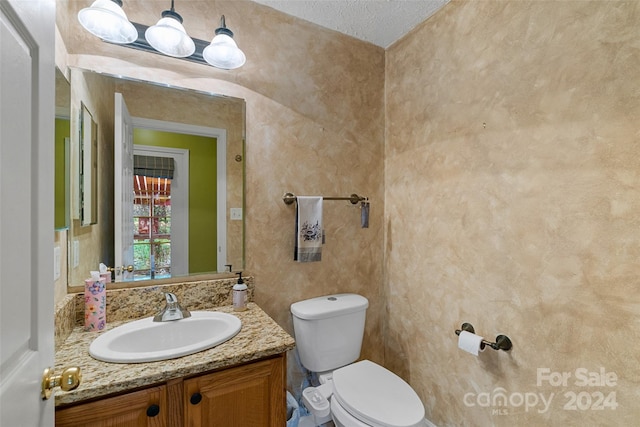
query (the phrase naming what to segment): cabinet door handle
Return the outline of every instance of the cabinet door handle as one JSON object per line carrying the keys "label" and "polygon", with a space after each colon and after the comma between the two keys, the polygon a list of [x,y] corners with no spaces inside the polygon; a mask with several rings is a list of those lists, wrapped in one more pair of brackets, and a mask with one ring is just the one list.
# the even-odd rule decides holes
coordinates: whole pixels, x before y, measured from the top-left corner
{"label": "cabinet door handle", "polygon": [[149,417],[153,417],[157,416],[160,412],[160,408],[159,405],[155,404],[153,404],[149,406],[146,412],[147,416]]}
{"label": "cabinet door handle", "polygon": [[202,395],[198,392],[195,392],[190,398],[190,402],[192,405],[196,405],[200,403],[202,399]]}

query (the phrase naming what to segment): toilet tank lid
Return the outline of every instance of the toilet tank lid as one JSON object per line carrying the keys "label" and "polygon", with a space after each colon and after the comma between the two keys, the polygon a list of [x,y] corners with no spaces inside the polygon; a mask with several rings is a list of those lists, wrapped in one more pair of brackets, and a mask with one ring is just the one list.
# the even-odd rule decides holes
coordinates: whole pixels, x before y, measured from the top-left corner
{"label": "toilet tank lid", "polygon": [[365,310],[368,306],[368,299],[358,294],[346,294],[338,294],[323,296],[297,302],[291,305],[291,311],[293,315],[301,319],[309,320],[313,320],[334,317],[341,315]]}

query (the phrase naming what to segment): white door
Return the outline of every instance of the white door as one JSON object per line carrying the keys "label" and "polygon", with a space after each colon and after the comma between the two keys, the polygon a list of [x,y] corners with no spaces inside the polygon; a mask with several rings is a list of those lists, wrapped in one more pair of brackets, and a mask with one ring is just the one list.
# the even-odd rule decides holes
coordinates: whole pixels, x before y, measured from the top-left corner
{"label": "white door", "polygon": [[44,369],[54,365],[53,321],[54,312],[53,281],[54,215],[54,143],[54,34],[55,2],[51,0],[0,0],[0,273],[0,426],[47,427],[54,425],[54,400],[41,400],[41,380]]}
{"label": "white door", "polygon": [[121,268],[134,265],[133,248],[134,235],[133,202],[133,124],[122,94],[115,92],[114,167],[114,230],[121,230],[114,233],[116,280],[121,281],[133,280],[133,273]]}

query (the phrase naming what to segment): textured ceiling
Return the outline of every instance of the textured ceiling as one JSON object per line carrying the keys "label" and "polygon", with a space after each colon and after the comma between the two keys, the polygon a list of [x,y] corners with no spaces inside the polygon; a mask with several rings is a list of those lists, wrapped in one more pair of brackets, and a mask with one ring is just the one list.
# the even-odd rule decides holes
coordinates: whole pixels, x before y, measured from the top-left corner
{"label": "textured ceiling", "polygon": [[382,47],[386,48],[405,35],[418,24],[422,22],[446,4],[450,0],[253,0],[257,2],[291,15],[346,34]]}

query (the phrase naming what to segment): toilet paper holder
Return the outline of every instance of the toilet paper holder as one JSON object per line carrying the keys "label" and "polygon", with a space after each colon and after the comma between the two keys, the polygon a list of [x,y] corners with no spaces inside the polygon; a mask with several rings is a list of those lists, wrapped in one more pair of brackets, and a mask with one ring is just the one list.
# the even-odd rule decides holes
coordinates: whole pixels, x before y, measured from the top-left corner
{"label": "toilet paper holder", "polygon": [[[513,347],[512,343],[508,336],[504,335],[497,335],[496,342],[491,342],[483,339],[480,346],[481,349],[484,349],[484,346],[488,346],[495,350],[499,350],[508,351]],[[465,331],[475,334],[475,330],[473,326],[469,323],[462,323],[461,329],[454,330],[456,335],[460,335],[461,331]]]}

